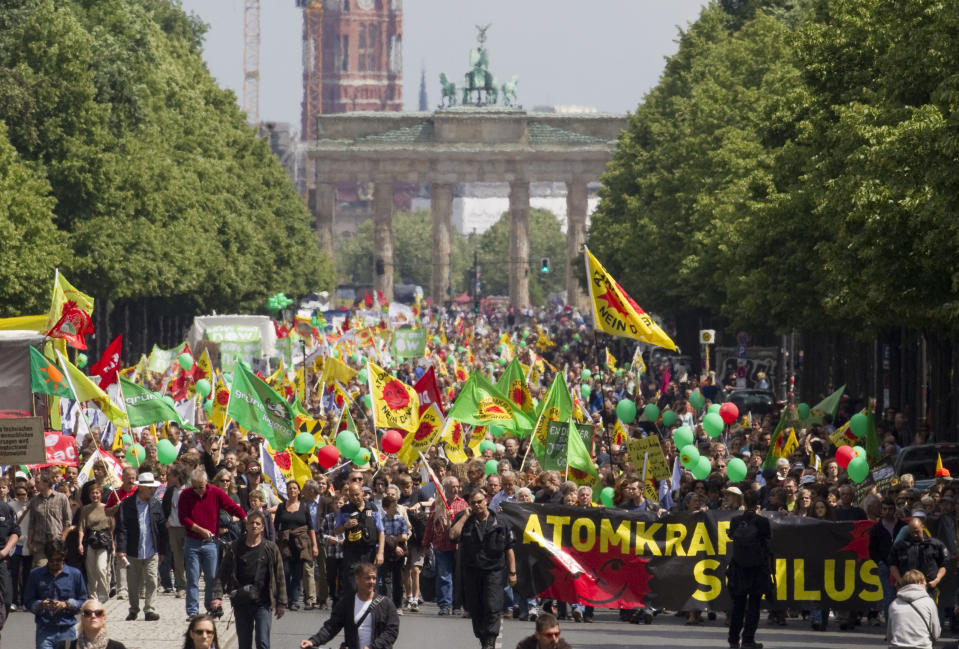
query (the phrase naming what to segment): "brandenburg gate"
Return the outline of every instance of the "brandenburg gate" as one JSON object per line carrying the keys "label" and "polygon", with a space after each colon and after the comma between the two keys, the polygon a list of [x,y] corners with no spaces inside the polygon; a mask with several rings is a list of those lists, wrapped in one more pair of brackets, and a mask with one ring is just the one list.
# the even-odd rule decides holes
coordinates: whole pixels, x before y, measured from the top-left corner
{"label": "brandenburg gate", "polygon": [[431,190],[433,261],[430,294],[435,303],[448,300],[454,183],[500,182],[509,184],[510,249],[508,262],[510,301],[514,307],[528,306],[530,182],[565,182],[567,189],[567,302],[582,306],[583,296],[572,270],[580,262],[587,215],[587,184],[598,180],[610,158],[620,131],[627,125],[625,115],[530,113],[515,105],[516,78],[498,88],[486,68],[486,55],[481,31],[480,45],[470,53],[473,69],[466,73],[460,103],[454,86],[442,76],[444,106],[431,113],[368,112],[320,115],[317,120],[317,139],[309,144],[307,153],[316,176],[309,197],[322,249],[332,257],[337,183],[373,183],[374,252],[373,287],[392,300],[394,277],[392,222],[394,183],[429,183]]}

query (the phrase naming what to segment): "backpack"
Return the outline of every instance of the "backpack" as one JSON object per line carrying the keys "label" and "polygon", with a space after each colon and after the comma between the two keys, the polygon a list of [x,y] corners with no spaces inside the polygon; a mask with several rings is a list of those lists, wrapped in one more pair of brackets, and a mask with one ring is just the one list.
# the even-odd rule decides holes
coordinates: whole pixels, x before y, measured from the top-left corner
{"label": "backpack", "polygon": [[733,549],[732,554],[732,562],[741,567],[756,567],[764,565],[766,559],[764,550],[761,543],[758,525],[743,517],[732,532],[731,537]]}

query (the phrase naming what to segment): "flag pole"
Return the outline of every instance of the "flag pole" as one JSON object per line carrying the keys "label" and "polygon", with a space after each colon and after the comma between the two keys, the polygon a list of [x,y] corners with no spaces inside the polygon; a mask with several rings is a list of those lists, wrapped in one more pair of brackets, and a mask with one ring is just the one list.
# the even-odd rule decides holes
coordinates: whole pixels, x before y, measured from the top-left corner
{"label": "flag pole", "polygon": [[[66,379],[75,398],[77,398],[77,392],[70,376],[69,371],[65,364],[67,362],[60,352],[54,348],[54,350],[59,359]],[[79,414],[78,423],[82,420],[85,427],[86,435],[92,435],[89,423],[83,410],[82,403],[78,400],[76,401]],[[94,436],[96,448],[99,448],[99,442]]]}

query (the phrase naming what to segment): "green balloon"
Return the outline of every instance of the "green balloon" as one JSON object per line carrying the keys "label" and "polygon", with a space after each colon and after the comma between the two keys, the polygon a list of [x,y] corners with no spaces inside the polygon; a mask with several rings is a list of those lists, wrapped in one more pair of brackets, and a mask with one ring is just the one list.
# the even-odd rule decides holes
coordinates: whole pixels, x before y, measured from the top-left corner
{"label": "green balloon", "polygon": [[339,433],[336,437],[335,444],[338,451],[346,458],[352,458],[359,451],[361,447],[358,439],[353,431],[345,430]]}
{"label": "green balloon", "polygon": [[699,390],[696,390],[690,395],[689,400],[690,404],[697,410],[699,410],[703,408],[705,404],[705,398]]}
{"label": "green balloon", "polygon": [[488,450],[495,452],[495,443],[489,440],[483,440],[479,446],[480,452],[482,453]]}
{"label": "green balloon", "polygon": [[659,409],[657,405],[650,403],[644,407],[644,415],[645,419],[649,422],[654,422],[658,419],[659,415]]}
{"label": "green balloon", "polygon": [[126,458],[132,466],[137,467],[145,460],[145,450],[143,446],[138,443],[134,443],[127,451]]}
{"label": "green balloon", "polygon": [[677,449],[682,449],[687,446],[693,444],[695,439],[694,434],[690,428],[684,425],[676,429],[673,434],[673,440]]}
{"label": "green balloon", "polygon": [[696,465],[692,470],[694,477],[698,480],[703,480],[707,478],[711,472],[712,466],[708,457],[700,456],[700,457]]}
{"label": "green balloon", "polygon": [[716,403],[712,403],[707,410],[708,413],[719,413],[719,412],[721,408],[721,404]]}
{"label": "green balloon", "polygon": [[700,459],[701,455],[697,447],[692,444],[690,444],[680,449],[680,462],[683,467],[692,470],[696,465]]}
{"label": "green balloon", "polygon": [[495,425],[490,425],[489,428],[490,433],[495,437],[498,437],[503,435],[505,431],[501,426]]}
{"label": "green balloon", "polygon": [[868,458],[865,450],[862,446],[857,445],[853,446],[854,457],[861,457]]}
{"label": "green balloon", "polygon": [[134,443],[131,435],[127,434],[124,434],[121,436],[121,440],[124,446],[128,446]]}
{"label": "green balloon", "polygon": [[362,363],[362,355],[358,353],[354,353],[351,359],[354,363],[358,365]]}
{"label": "green balloon", "polygon": [[856,413],[851,417],[849,428],[857,438],[861,438],[866,435],[868,424],[868,417],[862,413]]}
{"label": "green balloon", "polygon": [[371,398],[369,394],[364,394],[362,397],[362,402],[366,409],[372,409],[372,402]]}
{"label": "green balloon", "polygon": [[352,462],[358,466],[363,466],[369,463],[371,456],[370,450],[362,446],[358,451],[352,458]]}
{"label": "green balloon", "polygon": [[195,383],[196,390],[204,399],[212,392],[212,387],[210,382],[207,378],[202,378]]}
{"label": "green balloon", "polygon": [[194,363],[194,359],[192,355],[187,352],[182,352],[178,357],[178,363],[183,370],[188,370],[192,368]]}
{"label": "green balloon", "polygon": [[592,377],[592,372],[588,368],[584,368],[581,373],[581,376],[583,380],[587,380]]}
{"label": "green balloon", "polygon": [[616,403],[616,412],[619,419],[625,424],[630,424],[636,419],[637,409],[635,403],[630,399],[622,399]]}
{"label": "green balloon", "polygon": [[206,400],[204,403],[204,410],[208,416],[212,415],[213,404],[213,400]]}
{"label": "green balloon", "polygon": [[315,445],[315,439],[313,435],[307,432],[301,432],[294,438],[293,445],[294,451],[298,454],[306,454],[311,452]]}
{"label": "green balloon", "polygon": [[602,504],[606,507],[613,507],[615,503],[614,502],[614,497],[615,493],[613,488],[608,486],[603,488],[600,494],[600,500]]}
{"label": "green balloon", "polygon": [[588,400],[591,393],[591,388],[589,385],[583,384],[580,389],[581,389],[581,394],[584,400]]}
{"label": "green balloon", "polygon": [[804,403],[800,403],[797,408],[799,417],[802,419],[808,419],[810,415],[810,408],[808,404]]}
{"label": "green balloon", "polygon": [[83,368],[87,365],[88,361],[87,355],[83,353],[79,353],[77,356],[77,361],[76,366],[79,368]]}
{"label": "green balloon", "polygon": [[574,333],[573,335],[573,339],[577,341],[581,341],[581,337],[579,333]]}
{"label": "green balloon", "polygon": [[158,461],[163,465],[170,465],[177,459],[177,450],[170,440],[166,439],[161,439],[157,444],[157,453]]}
{"label": "green balloon", "polygon": [[616,371],[616,375],[617,377],[621,377],[623,374],[623,370],[621,369],[617,369]]}
{"label": "green balloon", "polygon": [[459,353],[464,353],[467,351],[465,347],[461,346],[458,346],[457,351]]}
{"label": "green balloon", "polygon": [[569,345],[567,344],[563,344],[562,349],[563,352],[567,352],[569,349]]}
{"label": "green balloon", "polygon": [[850,478],[856,483],[860,483],[868,476],[869,470],[868,463],[864,455],[852,458],[847,467],[847,472]]}
{"label": "green balloon", "polygon": [[498,473],[498,463],[495,459],[491,459],[486,461],[485,466],[485,475],[489,475]]}
{"label": "green balloon", "polygon": [[664,426],[668,428],[672,426],[677,420],[677,416],[675,412],[671,410],[667,410],[662,413],[662,421]]}
{"label": "green balloon", "polygon": [[704,417],[702,422],[704,430],[710,437],[715,438],[722,434],[724,427],[724,423],[721,416],[718,412],[711,412]]}
{"label": "green balloon", "polygon": [[507,363],[505,359],[503,358],[498,358],[497,361],[498,365],[503,366],[505,366]]}
{"label": "green balloon", "polygon": [[731,482],[741,482],[746,477],[747,471],[746,463],[741,458],[733,458],[728,461],[726,468],[726,475]]}
{"label": "green balloon", "polygon": [[364,383],[368,381],[368,371],[366,367],[362,367],[359,371],[357,375],[360,382],[364,382]]}

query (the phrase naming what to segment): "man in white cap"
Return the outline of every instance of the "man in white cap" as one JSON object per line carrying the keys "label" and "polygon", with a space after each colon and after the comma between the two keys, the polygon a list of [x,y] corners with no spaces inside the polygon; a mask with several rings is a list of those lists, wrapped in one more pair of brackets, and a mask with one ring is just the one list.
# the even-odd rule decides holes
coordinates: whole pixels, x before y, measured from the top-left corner
{"label": "man in white cap", "polygon": [[743,500],[743,493],[737,486],[729,486],[724,489],[724,500],[721,509],[727,511],[744,511]]}
{"label": "man in white cap", "polygon": [[148,471],[139,474],[136,483],[137,489],[136,497],[127,498],[120,503],[116,523],[116,538],[117,558],[120,563],[128,562],[129,613],[126,620],[131,621],[136,619],[139,612],[139,597],[141,586],[145,581],[145,594],[144,611],[146,621],[160,620],[153,603],[157,588],[158,565],[168,551],[168,537],[161,503],[155,496],[156,489],[162,484]]}

